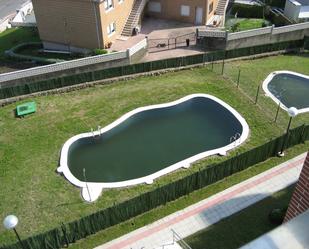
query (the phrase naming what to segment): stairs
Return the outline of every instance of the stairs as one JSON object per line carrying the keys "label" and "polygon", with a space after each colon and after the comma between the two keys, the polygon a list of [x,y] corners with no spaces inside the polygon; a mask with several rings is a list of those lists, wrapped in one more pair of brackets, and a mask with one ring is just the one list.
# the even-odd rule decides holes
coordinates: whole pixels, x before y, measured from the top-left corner
{"label": "stairs", "polygon": [[215,13],[216,13],[216,15],[224,16],[225,14],[228,0],[219,0]]}
{"label": "stairs", "polygon": [[132,36],[133,30],[138,24],[145,6],[147,5],[148,0],[135,0],[133,7],[128,18],[121,34],[121,36]]}

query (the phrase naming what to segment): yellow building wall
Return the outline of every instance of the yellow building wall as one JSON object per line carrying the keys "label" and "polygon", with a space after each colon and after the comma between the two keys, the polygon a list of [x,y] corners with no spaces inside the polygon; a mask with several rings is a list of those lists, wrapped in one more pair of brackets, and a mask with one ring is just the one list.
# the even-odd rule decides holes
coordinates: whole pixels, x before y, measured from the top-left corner
{"label": "yellow building wall", "polygon": [[[134,4],[134,0],[113,0],[113,8],[106,11],[103,1],[81,0],[32,0],[40,36],[43,41],[48,42],[83,48],[104,48],[109,42],[113,42],[121,33]],[[160,2],[162,11],[161,13],[148,13],[152,16],[185,22],[195,23],[196,8],[199,7],[203,8],[203,13],[202,24],[206,24],[207,20],[213,15],[217,5],[218,0],[150,0]],[[190,6],[190,15],[186,17],[180,14],[181,5],[186,5]],[[116,30],[113,34],[109,35],[107,29],[109,24],[116,23]],[[209,3],[214,2],[213,12],[209,13]]]}
{"label": "yellow building wall", "polygon": [[[103,35],[104,44],[107,45],[107,43],[112,42],[120,35],[121,35],[123,28],[125,25],[130,13],[134,3],[134,0],[125,0],[121,3],[120,4],[118,0],[113,0],[114,8],[108,11],[105,10],[104,2],[100,4],[101,21],[102,29],[101,31]],[[116,32],[109,36],[107,30],[109,24],[113,23],[114,21],[116,24]]]}
{"label": "yellow building wall", "polygon": [[[213,15],[217,6],[218,0],[175,0],[171,1],[163,0],[149,0],[152,2],[159,2],[161,5],[161,13],[153,12],[149,12],[148,7],[147,10],[147,14],[150,16],[165,19],[174,20],[182,22],[190,23],[195,24],[196,12],[197,7],[199,7],[203,9],[202,25],[205,25],[207,22]],[[182,16],[181,13],[181,5],[185,5],[190,7],[190,15],[188,16]],[[209,11],[209,6],[213,1],[213,9],[210,13]]]}

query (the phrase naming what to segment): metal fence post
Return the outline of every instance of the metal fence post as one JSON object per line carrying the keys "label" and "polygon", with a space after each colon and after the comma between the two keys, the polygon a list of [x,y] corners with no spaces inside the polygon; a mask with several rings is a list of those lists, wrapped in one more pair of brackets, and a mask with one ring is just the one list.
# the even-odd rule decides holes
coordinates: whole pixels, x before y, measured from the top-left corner
{"label": "metal fence post", "polygon": [[238,73],[237,82],[237,88],[239,88],[240,78],[240,74],[241,70],[239,69]]}
{"label": "metal fence post", "polygon": [[255,100],[255,104],[257,104],[259,95],[260,87],[261,86],[258,86]]}
{"label": "metal fence post", "polygon": [[222,67],[221,74],[223,75],[224,74],[224,70],[225,60],[224,58],[222,62]]}
{"label": "metal fence post", "polygon": [[280,103],[281,105],[280,101],[277,108],[276,115],[274,121],[276,123],[278,116],[280,108]]}

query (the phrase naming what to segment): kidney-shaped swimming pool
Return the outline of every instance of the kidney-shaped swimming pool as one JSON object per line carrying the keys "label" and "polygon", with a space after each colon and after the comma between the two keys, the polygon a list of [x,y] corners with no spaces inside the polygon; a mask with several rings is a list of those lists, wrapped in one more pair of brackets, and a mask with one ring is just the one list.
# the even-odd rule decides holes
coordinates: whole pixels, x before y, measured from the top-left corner
{"label": "kidney-shaped swimming pool", "polygon": [[123,187],[143,183],[151,183],[156,178],[182,167],[189,167],[192,162],[213,154],[222,154],[244,142],[248,135],[249,129],[245,120],[233,108],[214,96],[203,94],[193,94],[173,102],[139,108],[128,113],[104,128],[94,132],[80,134],[69,139],[62,148],[58,172],[62,172],[70,182],[82,188],[82,194],[85,200],[90,201],[97,199],[103,188]]}
{"label": "kidney-shaped swimming pool", "polygon": [[280,102],[280,107],[286,111],[290,108],[293,107],[297,109],[298,113],[302,113],[309,112],[309,76],[297,73],[290,71],[275,71],[266,78],[263,83],[263,88],[267,96],[270,96],[278,105]]}

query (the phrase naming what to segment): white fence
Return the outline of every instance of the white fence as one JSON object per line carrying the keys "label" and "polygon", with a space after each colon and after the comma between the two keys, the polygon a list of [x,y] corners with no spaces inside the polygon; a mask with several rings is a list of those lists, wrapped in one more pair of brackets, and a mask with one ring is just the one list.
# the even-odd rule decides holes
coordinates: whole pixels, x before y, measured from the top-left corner
{"label": "white fence", "polygon": [[132,47],[128,49],[129,51],[129,56],[131,56],[138,52],[139,51],[143,49],[147,48],[147,40],[146,38],[142,40]]}
{"label": "white fence", "polygon": [[70,61],[64,62],[43,66],[28,69],[12,72],[1,74],[0,75],[0,83],[2,82],[14,80],[22,78],[40,75],[50,73],[57,72],[65,70],[77,68],[85,66],[90,65],[106,62],[116,60],[127,58],[127,52],[125,51],[123,52],[118,52],[109,54],[101,55],[85,58],[78,59]]}
{"label": "white fence", "polygon": [[275,28],[273,30],[272,34],[277,34],[289,32],[305,29],[309,29],[309,22],[305,22],[303,23],[302,23],[286,26]]}
{"label": "white fence", "polygon": [[10,19],[8,18],[4,19],[6,20],[1,20],[0,18],[0,32],[2,32],[6,30],[6,29],[10,27],[10,22],[9,24]]}
{"label": "white fence", "polygon": [[267,34],[271,34],[273,35],[282,33],[293,32],[293,31],[309,29],[309,21],[304,23],[295,24],[281,27],[275,27],[273,26],[262,28],[239,32],[231,33],[225,31],[215,30],[198,30],[198,36],[201,37],[226,37],[227,41],[239,39],[256,36]]}
{"label": "white fence", "polygon": [[22,70],[1,74],[0,75],[0,83],[3,82],[15,80],[28,77],[36,76],[49,73],[53,73],[76,68],[112,61],[123,59],[129,59],[133,55],[142,49],[147,48],[147,39],[144,39],[138,43],[131,48],[126,51],[117,52],[109,54],[100,55],[84,58],[69,61],[43,66]]}
{"label": "white fence", "polygon": [[227,40],[233,40],[245,38],[255,36],[266,34],[268,34],[272,33],[272,31],[273,27],[271,26],[269,27],[268,27],[256,29],[245,31],[238,32],[232,33],[228,33],[227,36]]}

